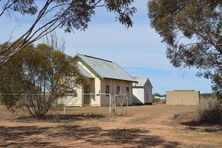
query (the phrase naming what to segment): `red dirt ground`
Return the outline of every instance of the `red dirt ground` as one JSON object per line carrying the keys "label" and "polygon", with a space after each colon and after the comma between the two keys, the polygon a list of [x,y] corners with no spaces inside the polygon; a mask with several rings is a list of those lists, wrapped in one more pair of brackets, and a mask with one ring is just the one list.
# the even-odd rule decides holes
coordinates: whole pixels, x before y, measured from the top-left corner
{"label": "red dirt ground", "polygon": [[[13,115],[2,106],[0,106],[0,147],[71,147],[97,147],[160,147],[222,147],[222,125],[208,125],[194,124],[191,122],[191,117],[195,116],[195,114],[197,107],[189,106],[179,106],[157,105],[151,106],[133,106],[128,108],[128,116],[118,116],[118,117],[108,114],[108,107],[95,107],[71,108],[67,109],[67,113],[64,117],[63,111],[55,110],[51,111],[45,120],[37,120],[30,118],[20,117]],[[57,114],[55,116],[51,114]]]}

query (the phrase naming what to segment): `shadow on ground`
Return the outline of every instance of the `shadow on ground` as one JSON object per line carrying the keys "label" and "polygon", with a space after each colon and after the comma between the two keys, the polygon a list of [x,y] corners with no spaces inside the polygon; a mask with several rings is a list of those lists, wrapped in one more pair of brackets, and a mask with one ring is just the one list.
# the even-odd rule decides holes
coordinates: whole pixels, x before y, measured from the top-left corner
{"label": "shadow on ground", "polygon": [[69,122],[76,121],[86,120],[93,119],[101,119],[106,117],[104,115],[94,114],[83,114],[75,115],[77,114],[73,114],[71,115],[46,115],[40,119],[36,119],[32,117],[21,117],[14,119],[13,120],[13,121],[20,122],[26,122],[39,121],[43,121],[57,123]]}
{"label": "shadow on ground", "polygon": [[26,126],[8,127],[0,126],[0,147],[5,147],[14,146],[19,147],[19,146],[23,147],[30,146],[35,146],[39,147],[51,144],[49,142],[45,142],[41,141],[39,138],[33,138],[32,140],[28,140],[26,139],[27,137],[32,138],[30,137],[34,135],[36,136],[45,132],[47,132],[48,128],[39,128],[35,126]]}
{"label": "shadow on ground", "polygon": [[129,146],[136,147],[156,146],[160,145],[166,147],[170,147],[178,145],[180,143],[174,142],[168,142],[158,136],[150,135],[149,131],[148,130],[134,129],[114,129],[104,130],[98,127],[92,127],[86,128],[79,126],[65,125],[57,127],[59,128],[61,132],[54,134],[48,136],[52,137],[56,137],[65,136],[70,140],[82,140],[90,144],[97,145],[127,145],[128,148]]}
{"label": "shadow on ground", "polygon": [[211,132],[215,134],[222,134],[222,123],[209,123],[198,121],[191,121],[187,122],[181,122],[180,124],[188,126],[187,129],[201,132],[207,132],[211,133]]}
{"label": "shadow on ground", "polygon": [[39,147],[55,147],[59,145],[56,141],[58,142],[62,140],[64,145],[59,146],[73,146],[75,141],[79,140],[90,145],[115,145],[129,147],[147,147],[152,146],[175,147],[180,143],[166,141],[158,136],[151,135],[148,130],[134,129],[116,129],[104,130],[99,127],[88,127],[88,128],[75,125],[61,125],[56,127],[49,127],[51,128],[46,127],[42,128],[34,126],[28,126],[6,127],[0,126],[0,133],[1,137],[0,142],[0,147],[8,147],[20,145],[22,147],[34,146]]}

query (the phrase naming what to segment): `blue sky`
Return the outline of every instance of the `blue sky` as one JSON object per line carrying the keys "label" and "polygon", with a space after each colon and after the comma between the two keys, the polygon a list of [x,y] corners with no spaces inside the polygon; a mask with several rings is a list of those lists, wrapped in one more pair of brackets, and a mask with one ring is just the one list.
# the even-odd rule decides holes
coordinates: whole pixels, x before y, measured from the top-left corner
{"label": "blue sky", "polygon": [[[66,53],[73,56],[77,53],[90,55],[114,61],[119,64],[132,75],[139,76],[148,77],[153,85],[153,92],[158,92],[162,94],[169,90],[182,89],[192,89],[199,90],[202,92],[211,92],[210,81],[199,77],[195,76],[197,70],[193,69],[175,68],[170,64],[165,54],[166,48],[165,44],[161,43],[161,39],[154,29],[150,28],[150,23],[147,14],[147,0],[141,0],[134,3],[137,9],[137,12],[133,19],[134,21],[134,26],[128,29],[116,21],[115,15],[108,13],[105,9],[101,8],[97,9],[96,13],[93,17],[88,29],[85,31],[76,31],[75,33],[65,34],[62,30],[58,30],[57,33],[59,40],[64,40],[66,49],[65,50]],[[0,43],[7,41],[12,33],[14,38],[18,35],[24,32],[32,20],[30,17],[25,19],[4,17],[0,19],[0,23],[1,29]]]}

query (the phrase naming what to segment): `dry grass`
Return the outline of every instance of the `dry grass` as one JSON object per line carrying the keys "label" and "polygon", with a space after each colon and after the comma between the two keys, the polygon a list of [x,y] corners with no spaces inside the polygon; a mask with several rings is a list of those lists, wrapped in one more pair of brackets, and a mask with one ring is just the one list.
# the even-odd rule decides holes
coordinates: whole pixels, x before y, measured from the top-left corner
{"label": "dry grass", "polygon": [[120,116],[118,117],[110,115],[107,107],[98,107],[68,108],[66,112],[68,114],[63,116],[63,110],[56,109],[50,112],[46,118],[41,120],[37,120],[29,118],[14,116],[9,113],[4,107],[0,107],[0,147],[217,147],[221,147],[222,139],[222,125],[203,125],[199,123],[193,123],[191,120],[195,114],[197,107],[191,106],[178,106],[156,105],[151,106],[133,106],[129,107],[128,114],[127,116]]}

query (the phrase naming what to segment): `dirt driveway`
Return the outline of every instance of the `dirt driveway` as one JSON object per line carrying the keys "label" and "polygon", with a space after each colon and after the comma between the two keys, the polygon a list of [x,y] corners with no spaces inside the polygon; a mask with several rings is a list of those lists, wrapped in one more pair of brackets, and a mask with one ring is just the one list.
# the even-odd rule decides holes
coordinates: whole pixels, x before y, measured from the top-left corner
{"label": "dirt driveway", "polygon": [[[190,122],[190,117],[195,115],[196,107],[188,106],[178,106],[156,105],[151,106],[133,106],[128,108],[128,116],[120,116],[118,117],[108,114],[108,108],[104,107],[93,107],[73,108],[67,109],[67,115],[62,115],[62,111],[57,110],[53,111],[43,120],[35,120],[31,118],[20,118],[16,117],[7,111],[4,107],[0,106],[0,147],[79,147],[126,147],[218,147],[218,148],[222,146],[222,125],[201,125]],[[50,115],[52,114],[56,114],[56,116]]]}

